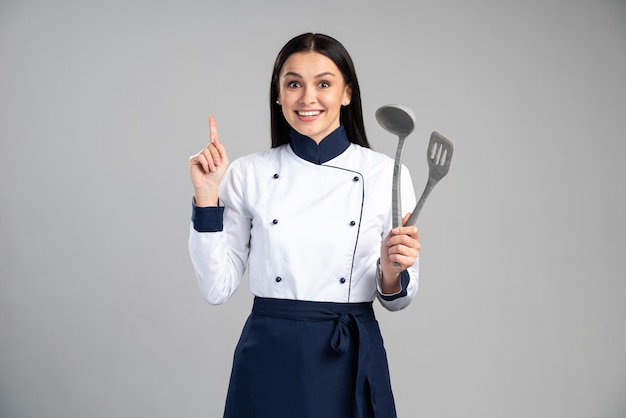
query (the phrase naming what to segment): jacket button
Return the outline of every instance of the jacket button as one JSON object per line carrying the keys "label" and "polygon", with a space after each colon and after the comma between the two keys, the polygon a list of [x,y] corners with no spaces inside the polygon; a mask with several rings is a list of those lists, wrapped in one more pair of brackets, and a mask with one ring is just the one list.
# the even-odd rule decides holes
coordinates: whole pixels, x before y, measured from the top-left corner
{"label": "jacket button", "polygon": [[275,280],[277,283],[281,282],[282,280],[282,278],[280,277],[276,277]]}
{"label": "jacket button", "polygon": [[342,278],[339,279],[339,281],[342,285],[343,284],[346,282],[346,279],[342,277]]}
{"label": "jacket button", "polygon": [[279,177],[279,173],[278,175],[277,173],[273,175],[273,177],[274,179],[278,179]]}
{"label": "jacket button", "polygon": [[356,223],[354,220],[350,222],[351,227],[352,226],[355,226],[356,224]]}
{"label": "jacket button", "polygon": [[354,183],[355,182],[359,181],[359,177],[358,176],[354,176],[353,179]]}
{"label": "jacket button", "polygon": [[279,222],[277,221],[279,220],[275,219],[271,222],[275,225]]}

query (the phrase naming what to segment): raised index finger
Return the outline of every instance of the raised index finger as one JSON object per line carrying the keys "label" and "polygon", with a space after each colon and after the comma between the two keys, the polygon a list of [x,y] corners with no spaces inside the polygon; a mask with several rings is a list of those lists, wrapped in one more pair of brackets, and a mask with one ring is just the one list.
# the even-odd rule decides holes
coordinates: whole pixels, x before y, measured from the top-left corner
{"label": "raised index finger", "polygon": [[208,119],[209,129],[209,134],[210,142],[215,142],[219,143],[218,133],[215,118],[211,114]]}

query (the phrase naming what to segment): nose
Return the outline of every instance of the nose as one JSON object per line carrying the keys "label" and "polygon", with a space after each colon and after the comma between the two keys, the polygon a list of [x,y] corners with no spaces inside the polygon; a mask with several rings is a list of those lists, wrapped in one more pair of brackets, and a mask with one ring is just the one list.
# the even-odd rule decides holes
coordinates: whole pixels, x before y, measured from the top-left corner
{"label": "nose", "polygon": [[315,103],[316,99],[315,90],[313,87],[309,86],[304,86],[302,89],[302,94],[300,98],[300,103],[303,104],[310,104]]}

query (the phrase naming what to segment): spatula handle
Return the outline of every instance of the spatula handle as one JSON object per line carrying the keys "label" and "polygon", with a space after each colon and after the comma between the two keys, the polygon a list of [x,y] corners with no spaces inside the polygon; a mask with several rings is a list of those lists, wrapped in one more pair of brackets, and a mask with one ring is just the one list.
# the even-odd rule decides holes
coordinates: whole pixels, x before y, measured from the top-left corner
{"label": "spatula handle", "polygon": [[413,225],[415,224],[423,206],[427,198],[434,187],[436,185],[437,181],[430,177],[425,188],[419,200],[406,223],[406,226]]}

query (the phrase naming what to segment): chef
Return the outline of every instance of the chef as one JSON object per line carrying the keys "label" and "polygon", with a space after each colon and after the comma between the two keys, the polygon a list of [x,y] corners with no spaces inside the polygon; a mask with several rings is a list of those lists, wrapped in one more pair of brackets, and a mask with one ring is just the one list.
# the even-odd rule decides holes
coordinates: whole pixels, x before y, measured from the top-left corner
{"label": "chef", "polygon": [[[230,161],[218,136],[214,117],[209,118],[211,143],[189,160],[194,192],[189,249],[201,294],[211,304],[225,303],[238,288],[247,270],[250,290],[256,298],[236,349],[224,417],[391,417],[396,417],[386,354],[371,303],[376,299],[390,312],[406,308],[414,298],[418,287],[418,244],[415,226],[391,228],[391,190],[394,160],[370,149],[364,132],[359,89],[351,58],[339,42],[322,34],[302,34],[287,43],[277,57],[271,83],[272,149]],[[402,208],[415,206],[413,187],[408,170],[402,167]]]}

